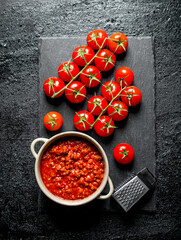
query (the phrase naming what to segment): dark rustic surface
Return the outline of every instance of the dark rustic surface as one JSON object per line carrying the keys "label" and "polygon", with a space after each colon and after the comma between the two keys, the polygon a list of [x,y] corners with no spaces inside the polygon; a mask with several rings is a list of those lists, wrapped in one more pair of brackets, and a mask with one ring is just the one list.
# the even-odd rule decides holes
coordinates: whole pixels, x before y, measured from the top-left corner
{"label": "dark rustic surface", "polygon": [[[0,43],[1,55],[1,103],[0,107],[1,111],[1,174],[0,193],[1,223],[1,239],[179,239],[181,226],[180,213],[180,144],[181,136],[180,91],[180,68],[179,56],[181,51],[180,44],[180,0],[151,0],[100,1],[96,0],[86,1],[74,0],[70,1],[60,0],[33,0],[29,1],[21,0],[1,0],[1,39]],[[38,88],[39,84],[38,77],[38,40],[40,36],[73,36],[86,35],[91,29],[102,28],[108,32],[121,31],[130,36],[154,36],[154,46],[156,77],[156,160],[157,186],[157,212],[153,214],[143,214],[137,213],[126,216],[119,212],[115,213],[101,213],[98,208],[95,212],[83,209],[78,212],[58,207],[47,200],[38,209],[38,203],[42,197],[38,195],[39,189],[34,178],[34,163],[29,148],[31,141],[38,136],[38,115],[39,97]]]}
{"label": "dark rustic surface", "polygon": [[[146,167],[155,175],[155,99],[154,95],[155,89],[155,82],[154,61],[152,39],[151,37],[129,37],[129,48],[126,54],[123,57],[117,56],[116,66],[106,74],[102,74],[102,78],[101,82],[103,84],[107,81],[113,79],[117,69],[123,66],[126,66],[132,69],[134,73],[134,85],[138,87],[142,93],[142,101],[139,106],[130,108],[128,117],[124,121],[116,123],[118,129],[116,129],[113,135],[107,138],[103,138],[99,136],[92,130],[87,133],[99,142],[107,154],[110,170],[110,176],[113,182],[114,187],[118,187],[124,181],[137,172]],[[51,111],[56,111],[62,114],[64,121],[62,128],[56,132],[72,131],[76,130],[73,124],[73,117],[76,111],[83,110],[87,110],[87,105],[88,99],[93,96],[94,92],[100,95],[101,93],[101,84],[97,88],[91,89],[87,89],[87,99],[83,102],[79,104],[70,104],[63,95],[60,99],[48,99],[44,93],[43,88],[43,84],[46,79],[51,76],[58,76],[58,68],[61,63],[71,59],[72,52],[77,46],[86,44],[86,36],[83,37],[76,37],[66,38],[68,37],[41,38],[40,41],[39,72],[40,84],[39,88],[40,96],[40,137],[45,137],[49,138],[56,133],[47,131],[46,130],[42,123],[45,114]],[[115,146],[122,142],[129,143],[133,148],[135,152],[134,162],[127,166],[122,166],[116,163],[113,157],[113,150]],[[142,206],[143,210],[154,211],[156,207],[155,203],[156,190],[149,199],[148,197]],[[103,209],[109,210],[113,211],[117,209],[112,203],[111,199],[102,202]]]}

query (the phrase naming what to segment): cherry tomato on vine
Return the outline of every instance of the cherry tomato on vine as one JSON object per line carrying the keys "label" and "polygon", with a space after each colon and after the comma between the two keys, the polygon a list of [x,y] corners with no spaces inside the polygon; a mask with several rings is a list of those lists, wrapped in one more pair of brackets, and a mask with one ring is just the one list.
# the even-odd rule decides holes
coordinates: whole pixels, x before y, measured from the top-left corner
{"label": "cherry tomato on vine", "polygon": [[103,49],[96,55],[98,56],[96,56],[94,61],[97,68],[102,71],[108,71],[114,67],[116,63],[116,58],[114,54],[114,53],[107,49]]}
{"label": "cherry tomato on vine", "polygon": [[73,81],[67,88],[66,90],[65,88],[65,95],[68,100],[73,103],[79,103],[83,101],[85,99],[86,95],[86,89],[84,85],[80,82],[76,81]]}
{"label": "cherry tomato on vine", "polygon": [[114,97],[118,96],[117,97],[115,100],[119,98],[119,93],[121,90],[121,89],[120,85],[116,82],[111,80],[112,81],[108,81],[102,85],[101,92],[104,98],[105,96],[106,100],[111,101]]}
{"label": "cherry tomato on vine", "polygon": [[125,143],[121,143],[117,145],[114,149],[113,154],[116,161],[122,164],[127,164],[133,161],[134,157],[134,151],[133,149],[129,144]]}
{"label": "cherry tomato on vine", "polygon": [[126,52],[126,51],[128,47],[128,40],[126,36],[122,33],[116,33],[112,34],[108,40],[108,46],[110,50],[116,54],[121,54],[125,52]]}
{"label": "cherry tomato on vine", "polygon": [[102,115],[104,116],[101,116],[99,120],[95,123],[94,128],[95,131],[99,136],[106,137],[110,136],[114,131],[115,127],[116,128],[113,119],[108,116]]}
{"label": "cherry tomato on vine", "polygon": [[120,121],[126,118],[128,114],[128,108],[126,104],[120,101],[113,101],[110,106],[109,106],[107,111],[109,116],[114,120],[116,121]]}
{"label": "cherry tomato on vine", "polygon": [[[60,90],[64,88],[65,84],[64,84],[63,80],[59,79],[61,78],[55,77],[51,77],[47,79],[46,79],[43,85],[43,89],[45,93],[48,97],[52,97],[55,93],[59,92]],[[62,91],[57,95],[54,97],[56,98],[61,96],[64,92],[64,90]]]}
{"label": "cherry tomato on vine", "polygon": [[[107,45],[107,41],[109,40],[105,39],[109,37],[108,36],[106,32],[100,29],[96,29],[98,30],[94,30],[89,33],[87,37],[87,44],[92,48],[95,50],[98,50],[100,46],[101,47],[103,48]],[[102,43],[104,42],[104,44]],[[102,45],[103,44],[103,47]]]}
{"label": "cherry tomato on vine", "polygon": [[115,73],[115,78],[116,82],[119,82],[121,87],[129,86],[133,83],[134,79],[134,74],[132,70],[130,68],[126,67],[122,67],[118,69],[117,70]]}
{"label": "cherry tomato on vine", "polygon": [[134,106],[139,104],[142,98],[142,94],[140,90],[136,87],[134,86],[130,86],[128,87],[121,92],[121,98],[124,103],[128,106]]}
{"label": "cherry tomato on vine", "polygon": [[80,79],[81,81],[85,86],[90,88],[95,87],[100,83],[101,79],[101,74],[99,70],[99,69],[92,65],[88,65],[90,66],[87,66],[85,70],[80,74]]}
{"label": "cherry tomato on vine", "polygon": [[92,61],[91,60],[94,56],[95,55],[94,51],[91,47],[87,46],[80,46],[76,48],[75,48],[72,54],[72,58],[74,62],[78,65],[83,67],[84,66],[90,61],[91,61],[91,62],[92,64],[93,60]]}
{"label": "cherry tomato on vine", "polygon": [[45,116],[43,121],[45,128],[51,131],[56,131],[61,128],[61,127],[63,123],[63,119],[60,113],[53,111],[48,113]]}
{"label": "cherry tomato on vine", "polygon": [[[93,114],[97,116],[101,114],[100,113],[108,106],[108,104],[105,98],[99,95],[94,95],[96,96],[91,97],[88,102],[87,106],[89,111]],[[107,111],[105,110],[103,113],[104,113]]]}
{"label": "cherry tomato on vine", "polygon": [[73,123],[77,130],[82,131],[87,131],[91,129],[91,126],[94,122],[94,117],[90,112],[86,111],[82,110],[84,111],[80,111],[75,114],[73,119]]}
{"label": "cherry tomato on vine", "polygon": [[72,78],[76,76],[79,72],[79,67],[73,62],[64,62],[59,66],[58,70],[58,74],[60,78],[66,82],[72,81],[71,80]]}

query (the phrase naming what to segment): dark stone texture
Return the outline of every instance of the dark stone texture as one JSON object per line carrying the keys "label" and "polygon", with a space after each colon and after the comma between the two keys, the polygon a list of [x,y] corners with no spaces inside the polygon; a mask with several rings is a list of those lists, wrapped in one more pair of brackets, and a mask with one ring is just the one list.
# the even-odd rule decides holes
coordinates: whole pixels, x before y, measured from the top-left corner
{"label": "dark stone texture", "polygon": [[[0,195],[1,219],[0,239],[130,239],[178,239],[181,233],[180,206],[180,183],[181,179],[180,158],[181,125],[180,102],[180,65],[179,56],[181,51],[180,42],[180,0],[150,0],[100,1],[96,0],[86,1],[74,0],[70,1],[62,0],[27,1],[23,0],[1,0],[1,23],[0,27],[1,37],[0,45],[1,57],[1,78],[0,82],[1,102],[0,108],[1,116],[1,175]],[[34,162],[29,147],[32,140],[38,136],[39,115],[38,50],[38,41],[40,36],[82,36],[97,28],[101,28],[109,32],[122,31],[129,36],[154,36],[154,46],[156,81],[155,91],[156,95],[156,164],[157,186],[157,211],[153,214],[144,213],[144,214],[137,213],[126,216],[120,212],[114,213],[102,213],[98,211],[94,212],[83,209],[78,212],[74,208],[71,212],[44,199],[44,204],[38,209],[38,202],[42,198],[34,176]],[[75,218],[79,215],[79,221]]]}
{"label": "dark stone texture", "polygon": [[[130,67],[134,73],[134,85],[138,87],[142,92],[142,103],[138,106],[129,108],[129,115],[123,122],[115,123],[118,128],[115,131],[113,135],[107,138],[103,138],[97,135],[94,130],[87,132],[87,133],[99,142],[107,154],[110,170],[110,176],[113,182],[114,187],[117,187],[132,175],[135,174],[145,167],[149,168],[149,169],[154,175],[155,173],[155,104],[154,88],[155,84],[154,59],[152,47],[152,37],[129,37],[129,48],[124,57],[117,57],[116,66],[106,74],[102,73],[102,77],[101,82],[103,85],[106,81],[114,79],[115,71],[122,66]],[[45,114],[51,111],[56,111],[62,114],[64,121],[62,128],[57,132],[72,131],[76,130],[73,124],[73,115],[80,110],[87,110],[87,103],[91,96],[92,97],[95,91],[99,96],[101,93],[101,84],[97,88],[91,89],[87,89],[87,99],[83,102],[79,104],[70,104],[63,95],[60,99],[47,99],[42,87],[45,80],[46,79],[51,76],[58,76],[57,70],[60,64],[71,58],[72,51],[78,46],[86,44],[86,37],[73,37],[69,38],[65,37],[41,38],[40,41],[39,72],[40,84],[39,88],[40,98],[40,136],[48,138],[56,134],[46,130],[42,123]],[[133,163],[127,166],[121,166],[114,161],[113,154],[113,150],[116,145],[122,142],[129,143],[133,148],[135,152],[135,155]],[[143,205],[144,205],[143,210],[154,211],[156,207],[155,196],[156,191],[154,191],[150,198],[147,198]],[[109,199],[101,203],[106,210],[116,210],[115,206],[110,204],[113,202]]]}

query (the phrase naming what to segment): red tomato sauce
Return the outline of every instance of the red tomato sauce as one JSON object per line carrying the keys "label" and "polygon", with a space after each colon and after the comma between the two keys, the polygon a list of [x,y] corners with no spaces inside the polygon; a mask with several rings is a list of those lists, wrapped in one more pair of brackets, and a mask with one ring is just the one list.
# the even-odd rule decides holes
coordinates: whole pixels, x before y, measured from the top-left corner
{"label": "red tomato sauce", "polygon": [[72,200],[83,199],[89,196],[95,192],[100,185],[103,179],[104,175],[104,166],[101,155],[94,145],[87,141],[80,138],[64,138],[49,147],[43,155],[41,161],[40,170],[41,168],[41,176],[44,183],[47,189],[54,195],[60,197],[64,199]]}

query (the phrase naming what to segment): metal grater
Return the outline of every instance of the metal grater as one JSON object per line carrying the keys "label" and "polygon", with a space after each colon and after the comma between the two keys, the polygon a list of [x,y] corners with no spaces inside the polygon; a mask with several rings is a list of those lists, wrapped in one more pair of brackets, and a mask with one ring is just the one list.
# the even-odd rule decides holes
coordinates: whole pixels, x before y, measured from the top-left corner
{"label": "metal grater", "polygon": [[126,183],[124,185],[120,186],[116,189],[112,195],[113,197],[126,212],[128,211],[153,187],[155,183],[155,178],[147,168],[144,168],[134,177]]}

